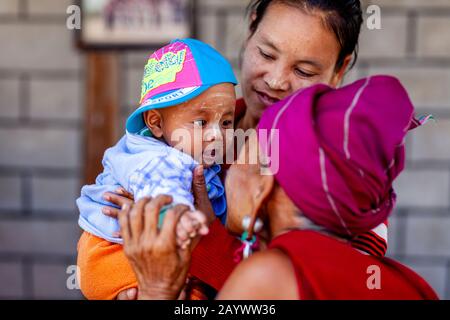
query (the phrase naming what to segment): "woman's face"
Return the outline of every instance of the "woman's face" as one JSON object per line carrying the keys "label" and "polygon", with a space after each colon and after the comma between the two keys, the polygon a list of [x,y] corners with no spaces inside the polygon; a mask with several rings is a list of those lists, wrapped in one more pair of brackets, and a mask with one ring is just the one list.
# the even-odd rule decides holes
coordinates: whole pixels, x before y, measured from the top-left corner
{"label": "woman's face", "polygon": [[286,97],[299,89],[318,83],[323,83],[336,87],[340,81],[344,72],[335,73],[335,67],[340,49],[338,42],[333,32],[326,28],[320,13],[306,13],[295,7],[280,3],[274,3],[268,7],[264,16],[253,35],[247,41],[243,56],[241,81],[243,94],[248,110],[254,118],[259,119],[266,108],[273,103]]}

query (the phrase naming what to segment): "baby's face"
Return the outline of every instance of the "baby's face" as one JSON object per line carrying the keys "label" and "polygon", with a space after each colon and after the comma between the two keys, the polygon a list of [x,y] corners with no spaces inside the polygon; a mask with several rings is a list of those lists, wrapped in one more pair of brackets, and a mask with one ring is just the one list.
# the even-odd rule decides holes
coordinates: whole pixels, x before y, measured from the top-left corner
{"label": "baby's face", "polygon": [[226,147],[230,145],[232,137],[230,134],[226,135],[226,130],[232,130],[234,127],[234,115],[236,99],[235,92],[233,84],[228,83],[224,83],[213,86],[195,98],[182,104],[172,107],[158,110],[161,116],[161,128],[165,141],[170,145],[190,155],[200,163],[204,164],[206,167],[223,160]]}

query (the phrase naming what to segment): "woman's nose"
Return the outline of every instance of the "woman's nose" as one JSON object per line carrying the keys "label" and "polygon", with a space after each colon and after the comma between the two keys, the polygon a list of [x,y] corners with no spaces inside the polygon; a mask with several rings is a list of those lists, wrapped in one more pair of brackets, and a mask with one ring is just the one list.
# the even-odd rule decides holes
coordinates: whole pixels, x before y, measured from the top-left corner
{"label": "woman's nose", "polygon": [[272,69],[271,71],[266,73],[264,77],[264,80],[267,85],[271,90],[278,91],[288,91],[290,86],[288,76],[286,73],[281,70],[277,69]]}

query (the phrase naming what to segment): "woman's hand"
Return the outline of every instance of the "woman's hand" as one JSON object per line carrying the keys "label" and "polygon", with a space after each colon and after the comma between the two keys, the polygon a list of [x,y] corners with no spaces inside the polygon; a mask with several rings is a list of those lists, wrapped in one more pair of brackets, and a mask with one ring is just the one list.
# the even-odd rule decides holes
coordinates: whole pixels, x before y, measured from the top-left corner
{"label": "woman's hand", "polygon": [[138,283],[138,299],[177,299],[185,283],[190,260],[192,245],[185,250],[177,246],[176,233],[177,224],[181,215],[189,209],[186,205],[178,205],[167,211],[161,230],[158,230],[159,213],[162,207],[171,203],[173,199],[169,196],[161,195],[153,199],[147,198],[141,199],[134,205],[125,204],[119,215],[119,221],[124,242],[124,251],[136,275]]}
{"label": "woman's hand", "polygon": [[122,291],[117,295],[116,300],[136,300],[138,295],[138,289],[136,288],[131,288]]}
{"label": "woman's hand", "polygon": [[201,164],[194,169],[193,174],[193,178],[192,187],[194,198],[194,205],[196,209],[204,213],[207,218],[209,223],[212,223],[214,221],[215,217],[214,211],[208,196],[204,174],[204,169]]}
{"label": "woman's hand", "polygon": [[[125,205],[131,206],[134,202],[134,196],[122,187],[120,187],[114,193],[110,192],[106,192],[103,196],[105,200],[114,204],[121,208]],[[119,211],[121,210],[111,206],[106,206],[102,208],[102,213],[113,218],[118,218]]]}

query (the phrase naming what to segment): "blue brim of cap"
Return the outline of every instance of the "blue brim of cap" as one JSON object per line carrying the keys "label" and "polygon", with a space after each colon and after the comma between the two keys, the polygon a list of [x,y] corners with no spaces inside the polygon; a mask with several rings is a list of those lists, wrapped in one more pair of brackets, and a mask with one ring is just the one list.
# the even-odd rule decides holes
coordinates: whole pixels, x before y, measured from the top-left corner
{"label": "blue brim of cap", "polygon": [[145,102],[136,110],[129,116],[126,122],[126,130],[131,133],[136,133],[143,129],[146,126],[144,121],[143,114],[144,112],[155,109],[159,109],[174,106],[180,104],[196,97],[214,85],[204,85],[199,87],[184,88],[170,91],[154,97],[150,99]]}

